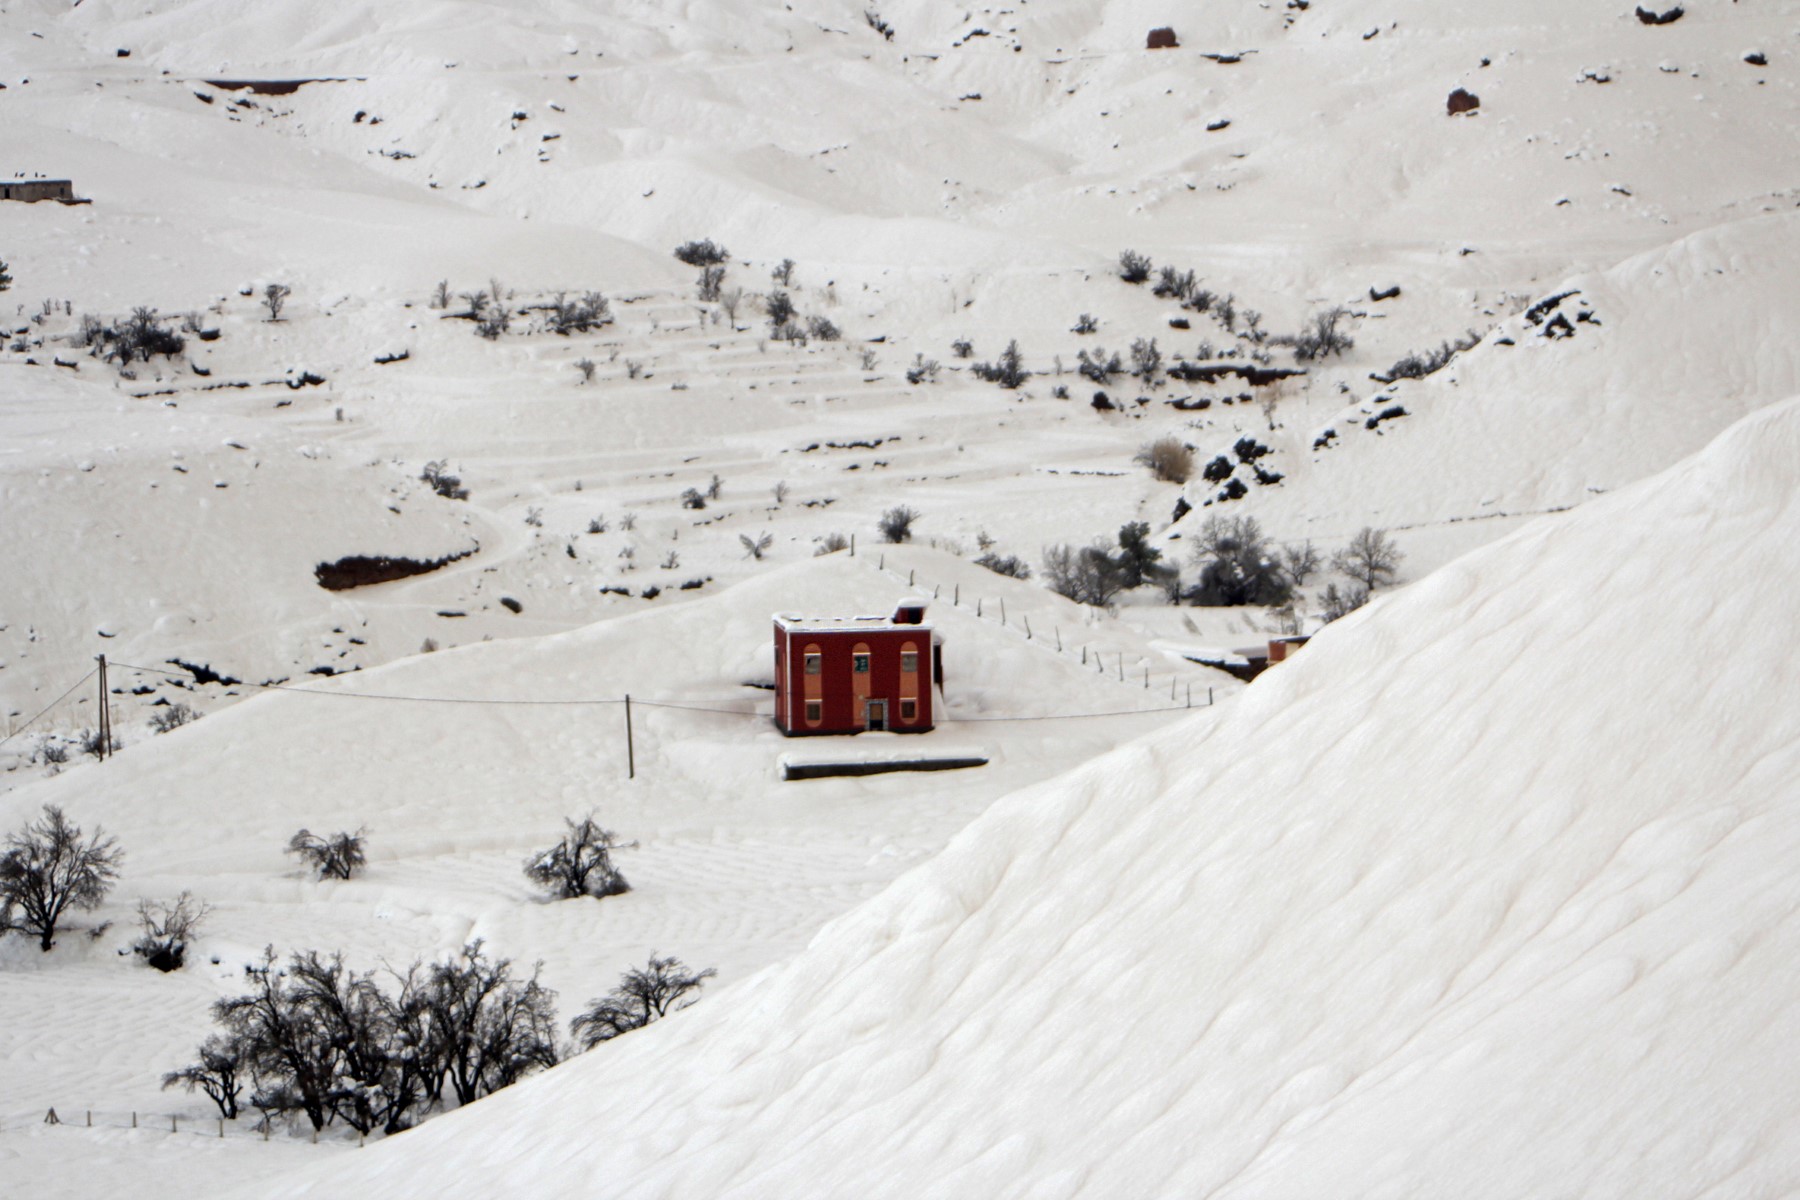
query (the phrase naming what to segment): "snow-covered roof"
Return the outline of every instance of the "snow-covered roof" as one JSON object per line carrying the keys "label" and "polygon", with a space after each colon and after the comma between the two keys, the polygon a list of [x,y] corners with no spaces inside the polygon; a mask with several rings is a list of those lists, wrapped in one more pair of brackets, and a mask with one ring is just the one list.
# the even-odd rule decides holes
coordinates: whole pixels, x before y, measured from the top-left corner
{"label": "snow-covered roof", "polygon": [[928,622],[898,622],[891,616],[803,616],[788,614],[776,614],[775,619],[777,626],[790,632],[825,632],[907,630],[930,631],[932,627]]}

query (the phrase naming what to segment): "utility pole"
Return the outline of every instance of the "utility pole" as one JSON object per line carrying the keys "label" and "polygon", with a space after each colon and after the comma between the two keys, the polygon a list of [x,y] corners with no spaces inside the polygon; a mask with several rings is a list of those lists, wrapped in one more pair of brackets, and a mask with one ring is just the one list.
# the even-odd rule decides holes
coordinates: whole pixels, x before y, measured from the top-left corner
{"label": "utility pole", "polygon": [[628,779],[635,779],[635,761],[631,714],[631,702],[629,694],[625,694],[625,726],[627,737],[628,761]]}
{"label": "utility pole", "polygon": [[97,670],[99,693],[99,759],[103,761],[108,757],[112,744],[112,736],[108,687],[107,661],[104,654],[96,655],[98,666]]}

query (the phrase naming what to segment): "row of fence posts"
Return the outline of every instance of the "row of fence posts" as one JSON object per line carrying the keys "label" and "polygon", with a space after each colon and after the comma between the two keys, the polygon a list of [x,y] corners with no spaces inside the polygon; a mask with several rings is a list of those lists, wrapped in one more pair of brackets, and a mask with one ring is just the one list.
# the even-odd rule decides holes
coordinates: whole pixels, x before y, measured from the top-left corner
{"label": "row of fence posts", "polygon": [[[60,1125],[67,1124],[59,1116],[53,1105],[47,1111],[42,1123],[50,1125]],[[254,1127],[256,1131],[261,1133],[263,1142],[270,1141],[270,1122],[265,1119]],[[210,1118],[215,1122],[217,1131],[216,1136],[222,1140],[226,1135],[226,1118]],[[171,1134],[181,1132],[179,1123],[182,1118],[177,1114],[170,1114],[169,1119]],[[84,1128],[94,1128],[92,1110],[84,1110]],[[135,1110],[130,1112],[130,1129],[139,1129],[139,1113]],[[316,1145],[319,1140],[318,1129],[312,1129],[310,1142]],[[358,1133],[358,1147],[366,1145],[366,1134]],[[201,1124],[209,1118],[188,1118],[192,1124]]]}
{"label": "row of fence posts", "polygon": [[[1125,653],[1120,651],[1118,661],[1118,680],[1125,683]],[[1022,614],[1023,629],[1027,640],[1034,640],[1028,614]],[[1004,598],[998,600],[1000,622],[1004,627],[1008,624]],[[1053,626],[1057,652],[1062,653],[1064,649],[1059,627]],[[1170,698],[1172,702],[1180,698],[1177,691],[1177,678],[1172,674]],[[1190,681],[1186,686],[1185,706],[1191,708],[1193,703],[1192,686]],[[1151,667],[1146,663],[1144,670],[1144,687],[1147,691],[1151,685]],[[979,619],[983,617],[985,599],[977,598],[975,615]],[[954,586],[952,604],[960,608],[960,584]],[[1096,669],[1104,675],[1100,652],[1096,650],[1093,655]],[[916,570],[908,569],[907,586],[915,587]],[[1214,701],[1214,689],[1208,685],[1206,705],[1211,706]],[[885,571],[885,553],[878,556],[878,570]],[[941,598],[941,585],[933,585],[933,600]],[[1088,648],[1084,645],[1081,650],[1083,666],[1088,663]],[[854,554],[854,537],[852,537],[852,554]]]}

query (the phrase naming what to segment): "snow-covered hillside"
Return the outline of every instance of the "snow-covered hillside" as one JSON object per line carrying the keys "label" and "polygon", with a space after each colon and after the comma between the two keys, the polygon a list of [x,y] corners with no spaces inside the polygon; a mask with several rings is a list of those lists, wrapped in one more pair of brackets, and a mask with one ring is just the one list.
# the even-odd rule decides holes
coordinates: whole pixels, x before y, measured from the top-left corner
{"label": "snow-covered hillside", "polygon": [[1800,578],[1800,516],[1792,467],[1800,453],[1800,400],[1752,417],[1672,472],[1525,531],[1332,628],[1210,726],[1179,725],[1008,799],[966,829],[944,853],[820,934],[801,956],[695,1011],[354,1159],[328,1163],[278,1194],[632,1196],[865,1196],[1779,1195],[1800,1185],[1800,1093],[1793,1084],[1800,895],[1790,865],[1800,846],[1800,673],[1758,636],[1785,625]]}
{"label": "snow-covered hillside", "polygon": [[[1770,1194],[1796,1164],[1781,1053],[1793,957],[1772,857],[1790,844],[1775,798],[1791,790],[1794,406],[1800,387],[1800,26],[1790,5],[1713,0],[1661,5],[1433,0],[1033,0],[955,8],[925,0],[344,0],[0,0],[0,181],[68,178],[86,203],[0,205],[0,833],[52,802],[120,834],[130,854],[121,889],[51,956],[0,940],[0,1179],[76,1196],[128,1179],[151,1200],[255,1184],[334,1148],[38,1127],[43,1106],[199,1116],[156,1089],[263,946],[343,948],[362,966],[454,951],[470,935],[543,970],[569,1010],[655,951],[722,969],[700,1010],[353,1160],[314,1189],[397,1196],[434,1168],[468,1191],[605,1184],[626,1195],[1677,1194]],[[766,709],[772,612],[877,612],[922,597],[949,638],[949,721],[921,744],[992,759],[977,771],[784,785]],[[1279,547],[1322,553],[1288,607],[1175,605],[1210,520],[1254,516]],[[533,903],[518,860],[586,808],[643,846],[624,865],[638,890],[593,906]],[[1365,526],[1394,538],[1403,586],[1247,691],[1211,662],[1323,620],[1348,578],[1330,555]],[[1050,592],[1046,552],[1114,542],[1134,522],[1180,575],[1083,607]],[[134,900],[186,888],[216,904],[199,963],[167,979],[126,960]],[[314,885],[279,850],[293,830],[370,826],[369,878]],[[102,653],[121,752],[92,763]],[[637,779],[623,781],[622,696],[637,700]],[[883,545],[879,523],[910,509],[912,545]],[[579,1117],[620,1130],[617,1143],[555,1132]]]}

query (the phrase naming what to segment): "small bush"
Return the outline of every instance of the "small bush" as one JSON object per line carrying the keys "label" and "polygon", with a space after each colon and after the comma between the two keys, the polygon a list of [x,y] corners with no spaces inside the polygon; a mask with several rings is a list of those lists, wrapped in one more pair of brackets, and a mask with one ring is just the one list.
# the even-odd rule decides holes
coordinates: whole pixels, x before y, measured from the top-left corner
{"label": "small bush", "polygon": [[1140,339],[1134,340],[1130,351],[1133,363],[1133,374],[1149,383],[1154,381],[1162,366],[1162,356],[1155,339]]}
{"label": "small bush", "polygon": [[1328,585],[1321,599],[1321,616],[1323,621],[1328,624],[1345,616],[1368,603],[1371,594],[1368,588],[1361,585],[1353,585],[1342,590],[1335,583]]}
{"label": "small bush", "polygon": [[673,253],[677,259],[690,266],[702,267],[724,263],[730,256],[724,245],[716,244],[709,238],[704,240],[686,242],[676,248]]}
{"label": "small bush", "polygon": [[608,299],[600,292],[588,292],[572,300],[564,293],[558,293],[549,305],[549,322],[551,330],[561,336],[567,336],[573,333],[585,333],[608,324],[613,320]]}
{"label": "small bush", "polygon": [[193,708],[182,702],[176,702],[156,709],[151,715],[150,723],[154,733],[161,734],[169,732],[195,720],[198,715]]}
{"label": "small bush", "polygon": [[697,1002],[697,993],[706,980],[716,975],[716,969],[709,968],[698,972],[691,971],[677,958],[657,958],[653,954],[646,969],[632,969],[623,976],[620,984],[605,997],[591,1000],[588,1009],[571,1020],[571,1032],[584,1052],[623,1033],[643,1027]]}
{"label": "small bush", "polygon": [[850,542],[846,536],[837,532],[831,532],[818,539],[818,545],[813,553],[815,557],[827,555],[848,549]]}
{"label": "small bush", "polygon": [[269,312],[269,318],[271,322],[279,321],[288,296],[292,294],[292,288],[285,283],[271,282],[263,289],[262,302]]}
{"label": "small bush", "polygon": [[905,374],[908,384],[935,383],[939,375],[940,365],[937,360],[925,358],[922,353],[915,355],[914,361]]}
{"label": "small bush", "polygon": [[1071,332],[1083,335],[1097,332],[1099,325],[1097,318],[1088,313],[1081,313]]}
{"label": "small bush", "polygon": [[635,847],[636,843],[622,843],[613,832],[599,827],[590,814],[578,820],[565,818],[566,831],[562,839],[550,848],[538,852],[526,860],[523,871],[529,880],[552,891],[556,898],[569,899],[590,896],[600,898],[627,893],[631,888],[613,862],[613,851]]}
{"label": "small bush", "polygon": [[290,839],[286,852],[297,856],[306,865],[316,871],[319,879],[334,878],[347,880],[366,866],[365,840],[366,830],[360,829],[354,832],[341,831],[327,838],[318,836],[303,828]]}
{"label": "small bush", "polygon": [[1126,283],[1140,284],[1149,278],[1152,264],[1150,258],[1128,248],[1119,255],[1119,275]]}
{"label": "small bush", "polygon": [[1174,435],[1166,435],[1142,446],[1133,461],[1148,467],[1156,479],[1169,483],[1184,484],[1191,477],[1193,462],[1193,450]]}
{"label": "small bush", "polygon": [[1021,386],[1030,373],[1022,367],[1022,360],[1016,340],[1012,340],[995,363],[975,363],[970,369],[976,376],[984,381],[996,383],[1005,388],[1015,389]]}
{"label": "small bush", "polygon": [[1195,291],[1198,282],[1195,273],[1191,270],[1183,272],[1171,266],[1164,266],[1159,271],[1157,281],[1153,287],[1153,292],[1156,296],[1185,300]]}
{"label": "small bush", "polygon": [[1023,580],[1031,577],[1031,568],[1018,556],[1003,556],[989,550],[974,560],[976,564],[1001,575]]}
{"label": "small bush", "polygon": [[1221,483],[1232,475],[1236,465],[1223,455],[1219,455],[1209,462],[1203,470],[1202,475],[1205,480],[1210,483]]}
{"label": "small bush", "polygon": [[909,506],[899,505],[886,510],[878,522],[878,528],[886,542],[897,544],[910,541],[912,536],[912,525],[923,515]]}
{"label": "small bush", "polygon": [[142,932],[133,946],[133,951],[158,970],[166,973],[182,968],[187,946],[210,911],[207,903],[196,899],[189,891],[184,891],[172,902],[140,899],[137,910]]}
{"label": "small bush", "polygon": [[706,497],[697,489],[690,487],[681,494],[681,504],[683,508],[699,510],[706,508]]}
{"label": "small bush", "polygon": [[1089,380],[1104,385],[1110,383],[1113,378],[1123,372],[1123,362],[1118,354],[1114,353],[1109,356],[1103,348],[1097,347],[1091,352],[1085,349],[1078,352],[1078,373]]}
{"label": "small bush", "polygon": [[838,326],[828,319],[822,316],[813,316],[808,318],[806,325],[808,336],[814,339],[822,341],[838,341],[841,337],[841,331]]}
{"label": "small bush", "polygon": [[1313,315],[1308,326],[1293,339],[1293,352],[1297,361],[1315,361],[1334,355],[1342,355],[1354,347],[1354,339],[1340,328],[1341,323],[1350,315],[1348,309],[1338,306]]}
{"label": "small bush", "polygon": [[767,550],[772,546],[773,538],[771,534],[765,532],[755,539],[746,534],[740,534],[739,538],[746,551],[746,556],[760,562]]}
{"label": "small bush", "polygon": [[1438,348],[1407,354],[1390,367],[1386,373],[1375,376],[1380,382],[1391,383],[1402,378],[1423,378],[1443,368],[1458,354],[1472,348],[1479,343],[1482,335],[1470,329],[1462,340],[1443,342]]}
{"label": "small bush", "polygon": [[581,376],[582,384],[592,383],[598,365],[591,359],[583,357],[573,364]]}
{"label": "small bush", "polygon": [[449,473],[447,469],[447,460],[436,460],[426,463],[418,479],[428,484],[435,493],[445,498],[456,500],[468,500],[469,490],[461,486],[462,481],[459,476]]}
{"label": "small bush", "polygon": [[710,303],[720,301],[726,272],[724,267],[715,265],[703,268],[697,282],[699,300]]}
{"label": "small bush", "polygon": [[788,338],[783,338],[780,331],[787,326],[793,325],[796,311],[791,298],[786,292],[778,290],[768,294],[765,300],[765,304],[768,323],[778,340],[793,340]]}
{"label": "small bush", "polygon": [[959,359],[968,359],[973,356],[974,350],[972,342],[967,339],[958,339],[952,343],[952,351],[954,356]]}

